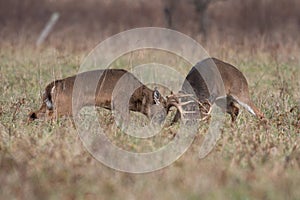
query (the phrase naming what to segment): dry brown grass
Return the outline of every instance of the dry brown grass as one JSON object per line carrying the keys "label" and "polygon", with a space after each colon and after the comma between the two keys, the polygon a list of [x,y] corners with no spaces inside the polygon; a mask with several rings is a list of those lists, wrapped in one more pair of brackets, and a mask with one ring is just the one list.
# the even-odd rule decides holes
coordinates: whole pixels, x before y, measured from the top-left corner
{"label": "dry brown grass", "polygon": [[[133,27],[154,25],[164,26],[161,1],[151,1],[153,7],[145,7],[140,11],[141,4],[130,5],[127,1],[122,1],[122,7],[107,1],[100,1],[102,14],[91,0],[82,8],[66,0],[59,5],[53,1],[27,1],[19,4],[15,1],[0,1],[0,23],[5,28],[1,29],[0,52],[0,178],[1,182],[0,199],[299,199],[300,169],[300,63],[299,57],[300,45],[298,36],[299,13],[295,13],[299,5],[297,1],[289,0],[294,4],[286,4],[282,2],[269,9],[271,13],[260,25],[251,24],[253,19],[264,14],[271,1],[262,1],[266,4],[252,14],[245,12],[257,1],[247,1],[248,7],[237,1],[223,1],[213,5],[211,14],[212,26],[204,46],[210,55],[236,65],[248,79],[252,99],[269,120],[269,128],[265,129],[255,118],[243,110],[234,127],[230,126],[229,117],[222,130],[222,135],[213,151],[203,160],[198,159],[198,151],[207,127],[206,123],[201,126],[192,145],[184,155],[172,165],[159,171],[146,174],[129,174],[116,171],[105,166],[94,159],[85,149],[70,119],[62,119],[54,123],[42,122],[26,123],[27,114],[40,106],[40,94],[46,84],[55,79],[75,74],[82,60],[97,43],[112,34]],[[61,12],[62,17],[50,36],[40,48],[34,46],[38,35],[51,13],[57,9]],[[191,16],[186,22],[182,16],[194,15],[189,7],[179,9],[181,13],[176,26],[179,30],[192,36],[198,41],[202,40],[201,35],[194,32],[195,19]],[[128,148],[136,149],[141,148],[129,138],[112,133],[112,138],[116,139],[116,143],[121,145],[126,142]],[[102,123],[108,127],[112,124],[109,113],[103,112],[106,118]],[[279,26],[273,21],[269,23],[269,16],[281,15]],[[240,12],[218,12],[222,8],[237,10]],[[171,130],[166,130],[166,135],[161,135],[169,140]],[[133,10],[120,12],[120,8],[124,9],[129,6]],[[240,29],[242,25],[250,28],[244,32]],[[243,10],[245,17],[235,16]],[[31,17],[22,20],[27,13],[32,13]],[[136,17],[135,13],[144,13],[144,17]],[[9,8],[13,8],[15,14],[8,13]],[[290,12],[286,11],[280,7],[290,8]],[[225,26],[229,20],[230,27]],[[241,24],[245,18],[247,23]],[[268,24],[266,31],[264,24]]]}
{"label": "dry brown grass", "polygon": [[[299,48],[291,43],[282,44],[270,49],[269,44],[263,43],[250,48],[251,42],[245,40],[245,44],[237,45],[230,45],[225,42],[220,47],[212,43],[207,48],[212,56],[219,57],[237,66],[246,76],[250,84],[251,95],[254,101],[266,115],[270,122],[267,130],[254,118],[244,111],[239,117],[236,126],[231,127],[228,119],[223,129],[221,138],[211,154],[203,160],[198,159],[198,149],[201,144],[207,125],[201,126],[193,144],[185,154],[171,166],[152,173],[137,175],[118,172],[103,165],[94,159],[84,148],[70,120],[61,120],[55,123],[37,122],[27,125],[26,121],[27,113],[40,105],[39,94],[44,86],[55,78],[64,77],[71,74],[75,74],[81,60],[86,53],[82,51],[75,54],[52,48],[35,49],[34,46],[22,44],[2,46],[0,54],[1,58],[1,107],[0,117],[1,121],[0,166],[1,187],[0,191],[1,199],[15,198],[20,199],[128,199],[197,199],[201,198],[218,199],[297,199],[300,195],[298,188],[300,178],[299,119],[300,112],[299,107],[299,62],[297,55]],[[131,142],[128,137],[114,137],[120,144]]]}

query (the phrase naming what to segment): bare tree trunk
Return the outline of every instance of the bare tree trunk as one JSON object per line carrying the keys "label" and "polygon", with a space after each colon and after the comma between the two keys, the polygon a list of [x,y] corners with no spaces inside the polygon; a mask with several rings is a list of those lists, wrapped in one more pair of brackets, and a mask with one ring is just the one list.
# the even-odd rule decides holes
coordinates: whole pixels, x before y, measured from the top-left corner
{"label": "bare tree trunk", "polygon": [[204,12],[199,13],[199,32],[202,33],[204,38],[206,38],[207,34],[207,20],[206,11],[202,11]]}
{"label": "bare tree trunk", "polygon": [[207,11],[206,13],[209,4],[214,0],[193,0],[193,1],[195,8],[197,15],[198,13],[199,19],[199,32],[203,34],[204,38],[206,38],[207,30],[207,15],[206,17]]}
{"label": "bare tree trunk", "polygon": [[172,20],[174,12],[174,11],[176,0],[165,0],[164,3],[164,10],[165,18],[167,23],[167,27],[171,29],[173,29],[174,28],[173,19]]}
{"label": "bare tree trunk", "polygon": [[208,18],[207,11],[210,4],[219,1],[227,1],[225,0],[193,0],[193,5],[194,3],[195,10],[199,17],[199,32],[203,34],[204,38],[206,38],[207,34],[207,28],[209,24],[208,23]]}

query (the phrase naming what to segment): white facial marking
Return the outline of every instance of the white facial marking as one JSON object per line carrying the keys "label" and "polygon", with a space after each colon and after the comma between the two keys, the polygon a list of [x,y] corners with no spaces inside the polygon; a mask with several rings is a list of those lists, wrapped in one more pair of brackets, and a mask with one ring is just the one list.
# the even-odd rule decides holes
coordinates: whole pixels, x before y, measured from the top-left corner
{"label": "white facial marking", "polygon": [[51,94],[53,94],[55,89],[55,86],[53,86],[51,90]]}
{"label": "white facial marking", "polygon": [[53,107],[53,105],[51,101],[47,98],[45,101],[46,105],[48,109],[52,109]]}
{"label": "white facial marking", "polygon": [[238,103],[239,104],[249,111],[249,112],[255,116],[256,116],[256,115],[252,108],[247,104],[242,102],[237,99],[235,99]]}

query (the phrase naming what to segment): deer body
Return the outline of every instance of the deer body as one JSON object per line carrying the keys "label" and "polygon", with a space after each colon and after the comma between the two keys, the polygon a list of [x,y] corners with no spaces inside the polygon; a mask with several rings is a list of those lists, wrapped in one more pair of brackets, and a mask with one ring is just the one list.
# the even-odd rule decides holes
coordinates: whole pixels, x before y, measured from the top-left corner
{"label": "deer body", "polygon": [[[263,114],[253,103],[250,98],[247,80],[245,77],[238,69],[231,65],[215,58],[206,59],[198,63],[192,68],[187,76],[182,88],[183,93],[194,93],[198,101],[201,102],[208,100],[210,104],[216,103],[219,106],[225,111],[231,115],[232,122],[234,122],[239,114],[239,110],[238,105],[242,106],[252,114],[261,119],[265,117]],[[173,121],[173,122],[177,122],[181,115],[177,112]],[[216,66],[219,73],[214,73],[215,66]],[[219,74],[220,78],[217,78],[218,74]],[[203,75],[209,75],[207,77]],[[194,91],[189,91],[192,89]]]}
{"label": "deer body", "polygon": [[[163,98],[157,90],[152,90],[142,84],[132,73],[119,69],[108,69],[104,70],[98,70],[85,72],[81,73],[76,76],[72,76],[64,79],[54,81],[47,85],[43,94],[42,99],[43,103],[39,110],[29,113],[29,120],[32,120],[45,117],[50,119],[62,116],[71,116],[76,114],[71,111],[76,111],[85,106],[90,106],[94,105],[108,109],[112,109],[112,104],[113,95],[116,100],[122,101],[122,98],[129,96],[128,102],[125,106],[128,106],[131,111],[141,112],[149,118],[151,118],[160,111],[167,112],[171,104],[167,105],[167,101]],[[131,88],[130,96],[128,93]],[[120,80],[122,84],[118,84]]]}

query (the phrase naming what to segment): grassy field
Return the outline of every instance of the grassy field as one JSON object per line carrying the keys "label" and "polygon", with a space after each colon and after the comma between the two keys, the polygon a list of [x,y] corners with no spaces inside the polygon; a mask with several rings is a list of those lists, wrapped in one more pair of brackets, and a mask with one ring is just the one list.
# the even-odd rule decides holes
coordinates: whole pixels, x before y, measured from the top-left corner
{"label": "grassy field", "polygon": [[[184,155],[170,166],[155,172],[144,174],[131,174],[116,171],[105,166],[93,158],[85,149],[70,119],[63,119],[53,123],[40,121],[27,124],[26,119],[29,112],[39,107],[41,103],[40,94],[47,83],[55,79],[65,77],[76,73],[83,58],[88,53],[89,49],[74,51],[67,49],[58,50],[50,47],[38,49],[31,45],[6,43],[1,45],[0,52],[0,126],[0,199],[192,199],[300,199],[300,189],[300,73],[299,46],[293,43],[280,45],[276,48],[271,48],[262,41],[262,45],[250,46],[246,44],[233,46],[229,44],[216,45],[212,44],[206,46],[211,56],[217,57],[235,65],[244,73],[248,80],[253,101],[265,114],[269,120],[268,129],[261,125],[258,120],[243,110],[234,126],[231,126],[229,115],[222,130],[221,138],[212,152],[204,159],[198,159],[198,151],[207,128],[206,124],[201,125],[193,143]],[[118,144],[135,142],[121,136],[116,138]],[[161,139],[171,138],[168,129]],[[112,116],[108,113],[103,113],[108,120]],[[103,123],[112,124],[111,119]]]}

